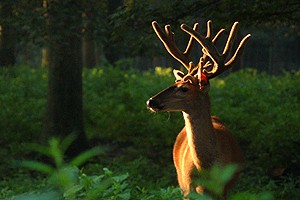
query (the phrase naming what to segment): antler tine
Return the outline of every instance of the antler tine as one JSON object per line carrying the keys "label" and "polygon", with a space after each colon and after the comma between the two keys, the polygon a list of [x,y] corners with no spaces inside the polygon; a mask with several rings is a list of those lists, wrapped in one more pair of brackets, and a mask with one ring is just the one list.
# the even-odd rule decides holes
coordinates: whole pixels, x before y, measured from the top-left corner
{"label": "antler tine", "polygon": [[[192,36],[191,36],[187,46],[185,52],[181,52],[177,47],[175,43],[174,34],[171,30],[171,29],[170,25],[166,25],[165,28],[165,34],[159,25],[156,21],[152,21],[152,26],[157,35],[164,45],[167,51],[177,60],[178,60],[189,72],[192,65],[193,64],[190,64],[189,58],[191,54],[194,44],[194,40]],[[197,30],[200,24],[196,23],[193,28],[194,31],[198,31]]]}
{"label": "antler tine", "polygon": [[243,51],[244,45],[246,43],[247,39],[251,37],[251,34],[247,34],[241,41],[235,53],[231,59],[225,63],[225,66],[229,66],[233,64],[236,58],[240,56],[241,55]]}
{"label": "antler tine", "polygon": [[[234,23],[231,29],[227,42],[221,55],[214,44],[219,37],[224,31],[224,29],[220,30],[212,40],[211,37],[211,21],[208,21],[207,26],[207,37],[202,36],[202,35],[185,24],[181,25],[181,29],[189,34],[194,37],[196,41],[200,43],[202,47],[203,55],[198,65],[201,65],[202,69],[210,79],[215,77],[231,67],[235,61],[242,53],[243,47],[247,40],[251,35],[249,34],[244,37],[240,43],[234,55],[229,59],[227,58],[232,47],[233,41],[236,34],[236,28],[238,24],[237,22]],[[212,65],[210,61],[206,61],[206,55],[211,59],[213,63],[213,67],[210,71],[206,70]]]}
{"label": "antler tine", "polygon": [[[204,69],[209,67],[212,65],[207,62],[207,54],[203,53],[203,55],[200,59],[199,63],[197,64],[199,65]],[[206,39],[211,39],[212,35],[213,35],[212,30],[212,22],[210,19],[207,23],[207,30]],[[219,36],[223,33],[225,29],[221,29],[212,40],[212,43],[215,44],[215,43],[219,38]]]}
{"label": "antler tine", "polygon": [[223,33],[224,33],[225,29],[220,29],[219,31],[213,39],[212,42],[214,43],[218,40],[220,35]]}
{"label": "antler tine", "polygon": [[[208,77],[209,77],[217,71],[217,68],[216,67],[212,68],[212,70],[210,71],[206,70],[212,66],[212,62],[211,64],[210,62],[206,60],[207,56],[207,54],[205,54],[205,50],[204,49],[201,51],[204,51],[202,58],[201,56],[202,60],[201,59],[198,65],[201,66],[203,72],[205,72]],[[223,32],[224,34],[225,29],[221,29],[215,36],[212,40],[212,43],[215,44],[219,38],[219,37]]]}
{"label": "antler tine", "polygon": [[[211,72],[211,71],[209,72],[208,73],[207,68],[211,67],[212,64],[207,60],[207,55],[204,50],[205,50],[203,47],[202,51],[204,51],[202,57],[201,56],[198,63],[198,67],[196,70],[196,68],[191,72],[194,72],[190,74],[192,74],[200,70],[200,71],[204,71],[208,76]],[[211,39],[213,34],[212,27],[212,22],[210,19],[207,23],[207,30],[206,39]],[[214,44],[222,33],[223,33],[225,29],[221,29],[215,36],[212,40],[213,45]],[[200,68],[199,70],[197,69]],[[214,69],[211,70],[213,71]]]}
{"label": "antler tine", "polygon": [[[189,57],[191,55],[194,44],[194,38],[191,36],[189,40],[188,44],[184,53],[183,54],[188,56]],[[193,29],[193,30],[197,31],[199,26],[199,23],[195,23]]]}
{"label": "antler tine", "polygon": [[208,55],[214,60],[218,62],[219,60],[220,54],[216,48],[210,40],[209,39],[211,38],[206,38],[199,33],[193,30],[192,28],[185,24],[182,24],[181,27],[181,29],[189,34],[194,37],[197,42],[200,43],[203,48],[207,50]]}
{"label": "antler tine", "polygon": [[231,31],[230,29],[230,33],[229,35],[225,46],[222,54],[223,54],[226,58],[229,53],[232,47],[232,45],[236,35],[236,31],[238,23],[239,22],[235,22],[232,26]]}
{"label": "antler tine", "polygon": [[[207,23],[207,31],[206,38],[210,38],[212,34],[212,22],[210,19]],[[199,61],[198,65],[202,67],[201,68],[203,67],[203,63],[206,63],[207,61],[207,55],[203,53],[203,54]]]}
{"label": "antler tine", "polygon": [[[215,77],[227,70],[231,68],[237,59],[236,58],[240,57],[242,54],[244,47],[244,45],[246,42],[251,36],[251,34],[247,34],[241,41],[237,49],[232,57],[225,63],[223,67],[218,68],[214,70],[209,77],[210,79]],[[226,51],[224,55],[226,55],[225,58],[227,57],[229,51],[228,49],[226,54]],[[232,46],[233,41],[232,43],[231,40],[229,43],[231,43],[230,45]],[[231,49],[231,47],[228,47],[229,48]],[[231,33],[229,36],[230,37]],[[231,37],[230,40],[232,37],[231,35]],[[228,43],[228,41],[226,42]],[[229,41],[229,38],[228,39]],[[225,49],[224,50],[225,52]]]}

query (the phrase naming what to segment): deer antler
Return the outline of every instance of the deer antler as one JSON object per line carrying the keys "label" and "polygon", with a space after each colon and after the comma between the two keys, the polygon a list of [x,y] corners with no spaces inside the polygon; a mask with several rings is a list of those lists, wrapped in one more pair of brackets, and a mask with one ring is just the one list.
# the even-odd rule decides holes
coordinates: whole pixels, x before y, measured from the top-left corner
{"label": "deer antler", "polygon": [[[152,26],[157,35],[164,45],[167,51],[177,60],[189,71],[193,68],[193,64],[190,60],[190,55],[191,55],[194,44],[194,38],[191,34],[191,36],[185,51],[181,52],[177,47],[175,43],[174,34],[171,30],[171,29],[170,25],[166,25],[165,28],[165,34],[164,32],[156,21],[152,21]],[[197,32],[199,25],[198,23],[195,23],[193,28],[190,28],[194,31]]]}
{"label": "deer antler", "polygon": [[[207,54],[203,53],[203,54],[202,58],[201,56],[198,64],[191,72],[191,74],[194,75],[198,70],[199,67],[201,71],[206,70],[212,65],[208,60],[208,58]],[[220,31],[212,38],[213,33],[212,28],[212,22],[210,19],[207,23],[207,33],[205,38],[208,40],[211,40],[213,45],[214,45],[216,41],[217,41],[219,37],[225,30],[225,29],[218,30]]]}
{"label": "deer antler", "polygon": [[[200,59],[198,66],[202,68],[204,73],[206,74],[209,79],[211,79],[217,76],[223,72],[229,69],[233,65],[237,58],[241,56],[244,45],[247,40],[251,35],[249,34],[244,37],[241,41],[237,49],[232,57],[228,59],[228,55],[232,47],[233,41],[236,34],[236,28],[239,22],[235,22],[232,27],[227,41],[222,54],[220,54],[218,50],[214,44],[218,38],[220,34],[225,30],[223,29],[220,30],[212,40],[211,31],[212,23],[210,19],[207,24],[207,36],[205,37],[203,36],[195,30],[188,26],[184,24],[181,25],[181,29],[189,34],[199,43],[200,43],[203,48],[202,50],[204,55]],[[207,55],[213,62],[213,67],[209,72],[208,69],[211,64],[207,59]]]}

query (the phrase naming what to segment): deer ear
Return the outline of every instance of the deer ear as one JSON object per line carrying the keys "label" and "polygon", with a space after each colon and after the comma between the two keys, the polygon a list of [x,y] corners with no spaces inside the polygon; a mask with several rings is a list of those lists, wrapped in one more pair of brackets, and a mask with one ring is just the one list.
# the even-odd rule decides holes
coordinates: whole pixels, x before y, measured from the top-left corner
{"label": "deer ear", "polygon": [[184,73],[179,70],[175,69],[173,71],[174,77],[175,75],[176,80],[180,80],[186,75]]}
{"label": "deer ear", "polygon": [[199,67],[198,71],[197,76],[200,88],[201,89],[206,92],[208,92],[210,88],[209,80],[206,74],[202,72],[202,71]]}

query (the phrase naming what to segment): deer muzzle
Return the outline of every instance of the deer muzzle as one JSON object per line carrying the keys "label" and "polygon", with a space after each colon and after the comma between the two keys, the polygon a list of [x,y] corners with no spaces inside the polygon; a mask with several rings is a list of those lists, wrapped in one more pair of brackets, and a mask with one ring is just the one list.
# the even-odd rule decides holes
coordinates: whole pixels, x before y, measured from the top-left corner
{"label": "deer muzzle", "polygon": [[161,104],[158,100],[151,98],[146,102],[147,107],[153,112],[155,112],[159,111],[163,109],[164,105]]}

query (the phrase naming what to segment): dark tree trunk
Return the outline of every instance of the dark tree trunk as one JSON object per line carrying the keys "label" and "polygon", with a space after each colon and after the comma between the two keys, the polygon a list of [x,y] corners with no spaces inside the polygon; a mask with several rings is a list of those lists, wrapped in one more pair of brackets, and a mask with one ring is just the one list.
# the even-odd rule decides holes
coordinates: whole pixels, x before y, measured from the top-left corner
{"label": "dark tree trunk", "polygon": [[[104,55],[108,62],[113,63],[114,63],[120,59],[121,57],[119,52],[120,52],[119,46],[116,43],[118,42],[111,38],[111,36],[112,36],[110,31],[108,31],[107,34],[108,41],[104,44],[103,49],[104,47]],[[118,0],[111,0],[107,2],[108,4],[108,13],[114,13],[118,7],[123,5],[126,4],[126,1]]]}
{"label": "dark tree trunk", "polygon": [[81,12],[79,11],[81,7],[79,1],[66,0],[62,1],[58,0],[49,0],[48,4],[49,26],[48,36],[49,38],[49,73],[48,90],[47,113],[47,130],[49,135],[57,135],[63,137],[72,133],[79,135],[66,153],[70,156],[74,156],[87,148],[87,140],[84,131],[83,121],[82,82],[82,77],[81,26]]}
{"label": "dark tree trunk", "polygon": [[2,21],[0,23],[1,28],[0,33],[0,66],[11,66],[15,64],[15,37],[14,30],[11,24],[12,24],[12,22],[8,21],[12,19],[12,6],[11,2],[5,1],[0,4],[0,5],[0,16]]}
{"label": "dark tree trunk", "polygon": [[[42,49],[42,54],[41,67],[48,67],[49,63],[49,51],[48,47],[44,46]],[[49,21],[47,9],[48,9],[47,3],[48,5],[48,0],[43,0],[43,8],[45,12],[44,13],[45,20],[46,26],[49,26]],[[48,36],[46,35],[45,34],[43,38],[45,43],[47,43],[48,40]]]}
{"label": "dark tree trunk", "polygon": [[83,43],[83,65],[88,68],[91,68],[96,66],[97,65],[96,54],[96,44],[94,40],[89,38],[85,37]]}
{"label": "dark tree trunk", "polygon": [[84,25],[85,33],[83,39],[82,54],[83,52],[83,65],[88,68],[91,68],[96,66],[97,65],[96,60],[97,55],[96,54],[96,44],[95,39],[93,33],[95,29],[93,20],[95,20],[95,16],[97,11],[94,6],[96,6],[94,4],[90,3],[91,4],[86,4],[87,7],[85,9],[85,21]]}
{"label": "dark tree trunk", "polygon": [[47,47],[43,47],[42,50],[42,56],[41,67],[48,67],[49,63],[49,49]]}

